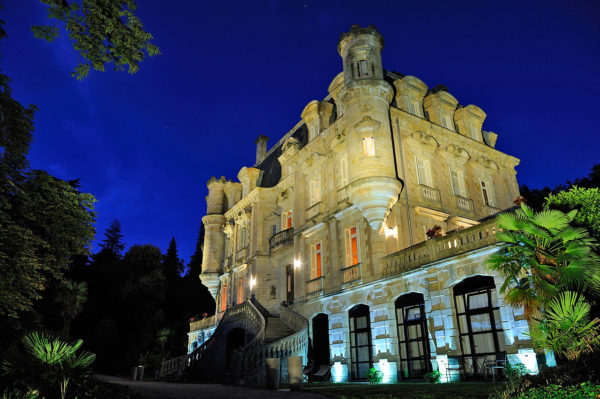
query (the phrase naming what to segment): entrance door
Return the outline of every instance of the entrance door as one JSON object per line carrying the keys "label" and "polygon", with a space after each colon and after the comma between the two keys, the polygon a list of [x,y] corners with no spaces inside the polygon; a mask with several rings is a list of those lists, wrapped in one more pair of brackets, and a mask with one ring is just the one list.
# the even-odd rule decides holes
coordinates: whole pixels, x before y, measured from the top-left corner
{"label": "entrance door", "polygon": [[288,265],[286,268],[286,300],[288,304],[292,304],[294,299],[294,270],[292,265]]}
{"label": "entrance door", "polygon": [[350,328],[351,360],[352,360],[352,380],[362,380],[366,379],[369,369],[373,366],[372,359],[372,350],[370,324],[370,313],[368,305],[358,305],[349,310]]}
{"label": "entrance door", "polygon": [[316,365],[330,365],[329,331],[328,330],[328,318],[327,314],[320,313],[312,319],[313,339],[313,345],[314,357]]}
{"label": "entrance door", "polygon": [[226,343],[226,371],[232,371],[237,365],[233,364],[241,361],[240,355],[238,351],[244,348],[245,342],[245,331],[241,328],[234,328],[227,334]]}
{"label": "entrance door", "polygon": [[400,296],[395,302],[401,363],[402,375],[404,379],[422,378],[425,373],[431,370],[430,355],[428,336],[424,306],[424,299],[422,294],[412,293]]}

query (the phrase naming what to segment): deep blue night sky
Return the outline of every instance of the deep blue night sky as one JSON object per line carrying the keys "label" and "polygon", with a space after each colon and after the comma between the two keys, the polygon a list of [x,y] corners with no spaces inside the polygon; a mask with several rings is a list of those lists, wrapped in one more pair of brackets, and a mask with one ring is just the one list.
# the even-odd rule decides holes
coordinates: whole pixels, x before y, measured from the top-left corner
{"label": "deep blue night sky", "polygon": [[165,251],[171,237],[175,235],[182,258],[190,259],[205,208],[206,182],[213,175],[235,178],[240,168],[254,164],[256,136],[263,133],[271,137],[270,146],[297,123],[307,102],[325,97],[329,83],[342,67],[336,48],[338,37],[353,24],[375,24],[386,40],[383,56],[384,68],[419,77],[431,88],[441,83],[463,104],[476,104],[488,114],[484,129],[499,133],[497,149],[520,158],[517,180],[532,187],[553,186],[588,174],[598,158],[600,99],[600,1],[483,1],[463,2],[437,1],[327,1],[307,0],[239,1],[137,0],[139,16],[163,54],[146,60],[134,77],[124,72],[94,72],[82,83],[69,76],[78,59],[62,31],[60,41],[51,44],[32,38],[31,25],[48,22],[39,0],[3,0],[1,15],[9,37],[1,42],[0,68],[12,79],[13,96],[23,104],[37,104],[34,139],[29,158],[32,168],[45,169],[61,179],[81,178],[82,189],[97,196],[97,234],[100,239],[113,217],[121,221],[127,244],[155,244]]}

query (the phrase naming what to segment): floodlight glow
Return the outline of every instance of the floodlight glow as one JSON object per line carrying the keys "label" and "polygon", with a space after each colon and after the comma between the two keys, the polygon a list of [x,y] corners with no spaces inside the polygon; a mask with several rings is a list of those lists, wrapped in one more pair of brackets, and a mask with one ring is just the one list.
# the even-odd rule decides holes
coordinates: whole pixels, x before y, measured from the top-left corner
{"label": "floodlight glow", "polygon": [[299,258],[295,258],[294,261],[294,266],[295,268],[299,268],[301,266],[301,262]]}
{"label": "floodlight glow", "polygon": [[390,228],[386,225],[384,225],[384,230],[385,236],[386,238],[391,237],[397,238],[398,236],[398,227],[396,226],[393,227],[395,228]]}
{"label": "floodlight glow", "polygon": [[256,277],[252,276],[250,278],[249,287],[250,285],[250,290],[252,290],[256,284]]}

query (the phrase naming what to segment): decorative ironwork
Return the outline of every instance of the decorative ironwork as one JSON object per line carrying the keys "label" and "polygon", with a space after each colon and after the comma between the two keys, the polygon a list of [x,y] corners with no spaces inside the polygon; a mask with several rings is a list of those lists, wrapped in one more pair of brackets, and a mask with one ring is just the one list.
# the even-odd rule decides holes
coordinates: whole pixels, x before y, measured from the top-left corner
{"label": "decorative ironwork", "polygon": [[270,238],[269,243],[270,249],[271,251],[290,242],[293,242],[293,227],[288,229],[284,230],[277,233]]}

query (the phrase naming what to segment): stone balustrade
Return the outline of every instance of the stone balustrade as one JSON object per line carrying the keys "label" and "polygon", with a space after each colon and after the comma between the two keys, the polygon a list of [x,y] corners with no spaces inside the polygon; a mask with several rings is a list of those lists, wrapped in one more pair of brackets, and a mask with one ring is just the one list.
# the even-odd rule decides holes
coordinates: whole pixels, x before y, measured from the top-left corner
{"label": "stone balustrade", "polygon": [[361,263],[344,268],[343,267],[340,271],[342,275],[342,284],[346,284],[360,280],[362,277],[362,272]]}
{"label": "stone balustrade", "polygon": [[457,231],[451,234],[441,237],[432,239],[410,247],[384,257],[385,267],[384,273],[386,277],[399,274],[422,267],[426,267],[429,263],[463,253],[488,246],[497,243],[496,234],[497,229],[494,218],[469,228]]}
{"label": "stone balustrade", "polygon": [[197,321],[190,322],[190,332],[192,332],[198,330],[203,330],[212,327],[216,324],[217,321],[216,316],[213,315],[200,320],[195,320]]}
{"label": "stone balustrade", "polygon": [[311,280],[307,281],[307,294],[311,294],[321,292],[323,289],[323,276],[322,276]]}
{"label": "stone balustrade", "polygon": [[473,201],[470,199],[461,196],[455,195],[457,204],[457,207],[462,210],[467,212],[472,213],[474,212]]}
{"label": "stone balustrade", "polygon": [[437,189],[424,185],[419,185],[419,189],[421,193],[421,198],[423,202],[427,202],[439,204],[441,203],[440,195],[440,191]]}

